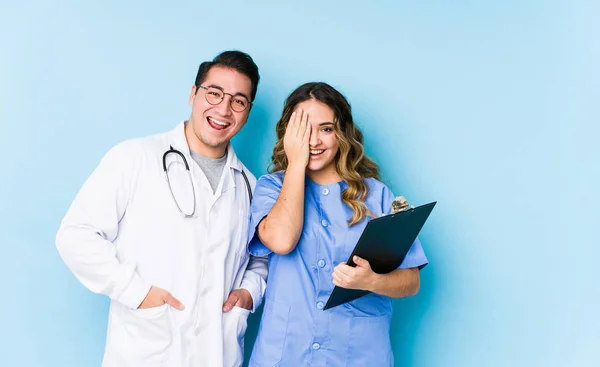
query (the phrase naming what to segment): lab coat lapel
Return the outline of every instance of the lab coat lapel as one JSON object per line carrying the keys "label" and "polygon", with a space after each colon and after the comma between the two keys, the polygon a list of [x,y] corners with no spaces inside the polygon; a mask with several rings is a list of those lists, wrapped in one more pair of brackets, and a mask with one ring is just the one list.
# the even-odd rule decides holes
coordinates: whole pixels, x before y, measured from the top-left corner
{"label": "lab coat lapel", "polygon": [[227,161],[223,173],[221,194],[231,189],[236,189],[236,174],[241,174],[243,167],[237,156],[231,143],[230,142],[228,146],[227,157]]}

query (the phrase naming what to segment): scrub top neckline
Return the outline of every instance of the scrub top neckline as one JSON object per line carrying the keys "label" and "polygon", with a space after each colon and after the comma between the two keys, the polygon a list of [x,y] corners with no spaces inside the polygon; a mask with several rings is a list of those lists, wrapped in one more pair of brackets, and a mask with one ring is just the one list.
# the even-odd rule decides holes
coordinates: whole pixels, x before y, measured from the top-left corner
{"label": "scrub top neckline", "polygon": [[346,181],[342,180],[331,183],[326,185],[322,185],[317,183],[310,178],[309,175],[306,174],[305,176],[306,180],[305,181],[306,183],[319,188],[328,188],[336,186],[340,185],[339,186],[341,187],[345,185],[346,185]]}

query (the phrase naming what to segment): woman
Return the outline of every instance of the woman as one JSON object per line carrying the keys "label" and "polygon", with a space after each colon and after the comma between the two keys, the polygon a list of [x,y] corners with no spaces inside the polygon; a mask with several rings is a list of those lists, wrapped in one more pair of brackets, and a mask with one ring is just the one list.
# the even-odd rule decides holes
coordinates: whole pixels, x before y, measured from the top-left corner
{"label": "woman", "polygon": [[[348,102],[337,90],[324,83],[308,83],[299,87],[287,98],[282,116],[276,127],[278,139],[273,151],[271,173],[260,178],[256,186],[251,211],[249,252],[256,256],[269,255],[269,276],[262,318],[249,366],[394,366],[389,334],[392,311],[392,299],[416,294],[419,287],[419,269],[428,263],[418,239],[414,243],[400,268],[386,275],[374,274],[366,260],[355,257],[356,268],[345,264],[369,219],[389,213],[394,194],[378,179],[378,166],[364,155],[361,132],[354,124]],[[373,293],[348,303],[323,311],[324,306],[335,285],[346,288],[369,290]]]}

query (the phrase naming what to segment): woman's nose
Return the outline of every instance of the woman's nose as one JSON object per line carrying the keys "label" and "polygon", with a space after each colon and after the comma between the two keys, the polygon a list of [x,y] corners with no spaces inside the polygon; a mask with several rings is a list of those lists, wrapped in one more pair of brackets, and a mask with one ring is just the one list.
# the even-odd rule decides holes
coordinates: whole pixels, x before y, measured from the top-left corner
{"label": "woman's nose", "polygon": [[311,146],[315,146],[319,145],[321,141],[320,140],[318,132],[319,131],[313,128],[310,135],[309,143]]}

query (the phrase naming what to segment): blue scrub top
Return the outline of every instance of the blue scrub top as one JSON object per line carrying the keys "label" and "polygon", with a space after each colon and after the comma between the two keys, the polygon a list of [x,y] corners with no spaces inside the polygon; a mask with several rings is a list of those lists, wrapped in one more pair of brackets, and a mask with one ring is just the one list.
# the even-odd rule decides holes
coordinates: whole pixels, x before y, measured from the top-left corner
{"label": "blue scrub top", "polygon": [[[263,314],[249,365],[262,367],[337,366],[394,366],[389,334],[390,324],[393,310],[391,298],[376,294],[371,294],[325,311],[322,310],[334,287],[332,273],[336,265],[347,260],[371,216],[351,227],[347,227],[353,211],[341,200],[341,194],[347,185],[344,181],[323,186],[317,184],[306,177],[305,192],[304,225],[297,247],[288,255],[278,255],[270,251],[255,235],[256,226],[270,212],[280,193],[284,176],[282,171],[260,177],[257,183],[251,207],[251,215],[249,251],[256,256],[269,255],[269,272]],[[373,178],[365,178],[369,193],[365,202],[372,213],[378,216],[389,214],[394,195],[384,184]],[[428,262],[418,238],[411,247],[400,268],[424,267]]]}

